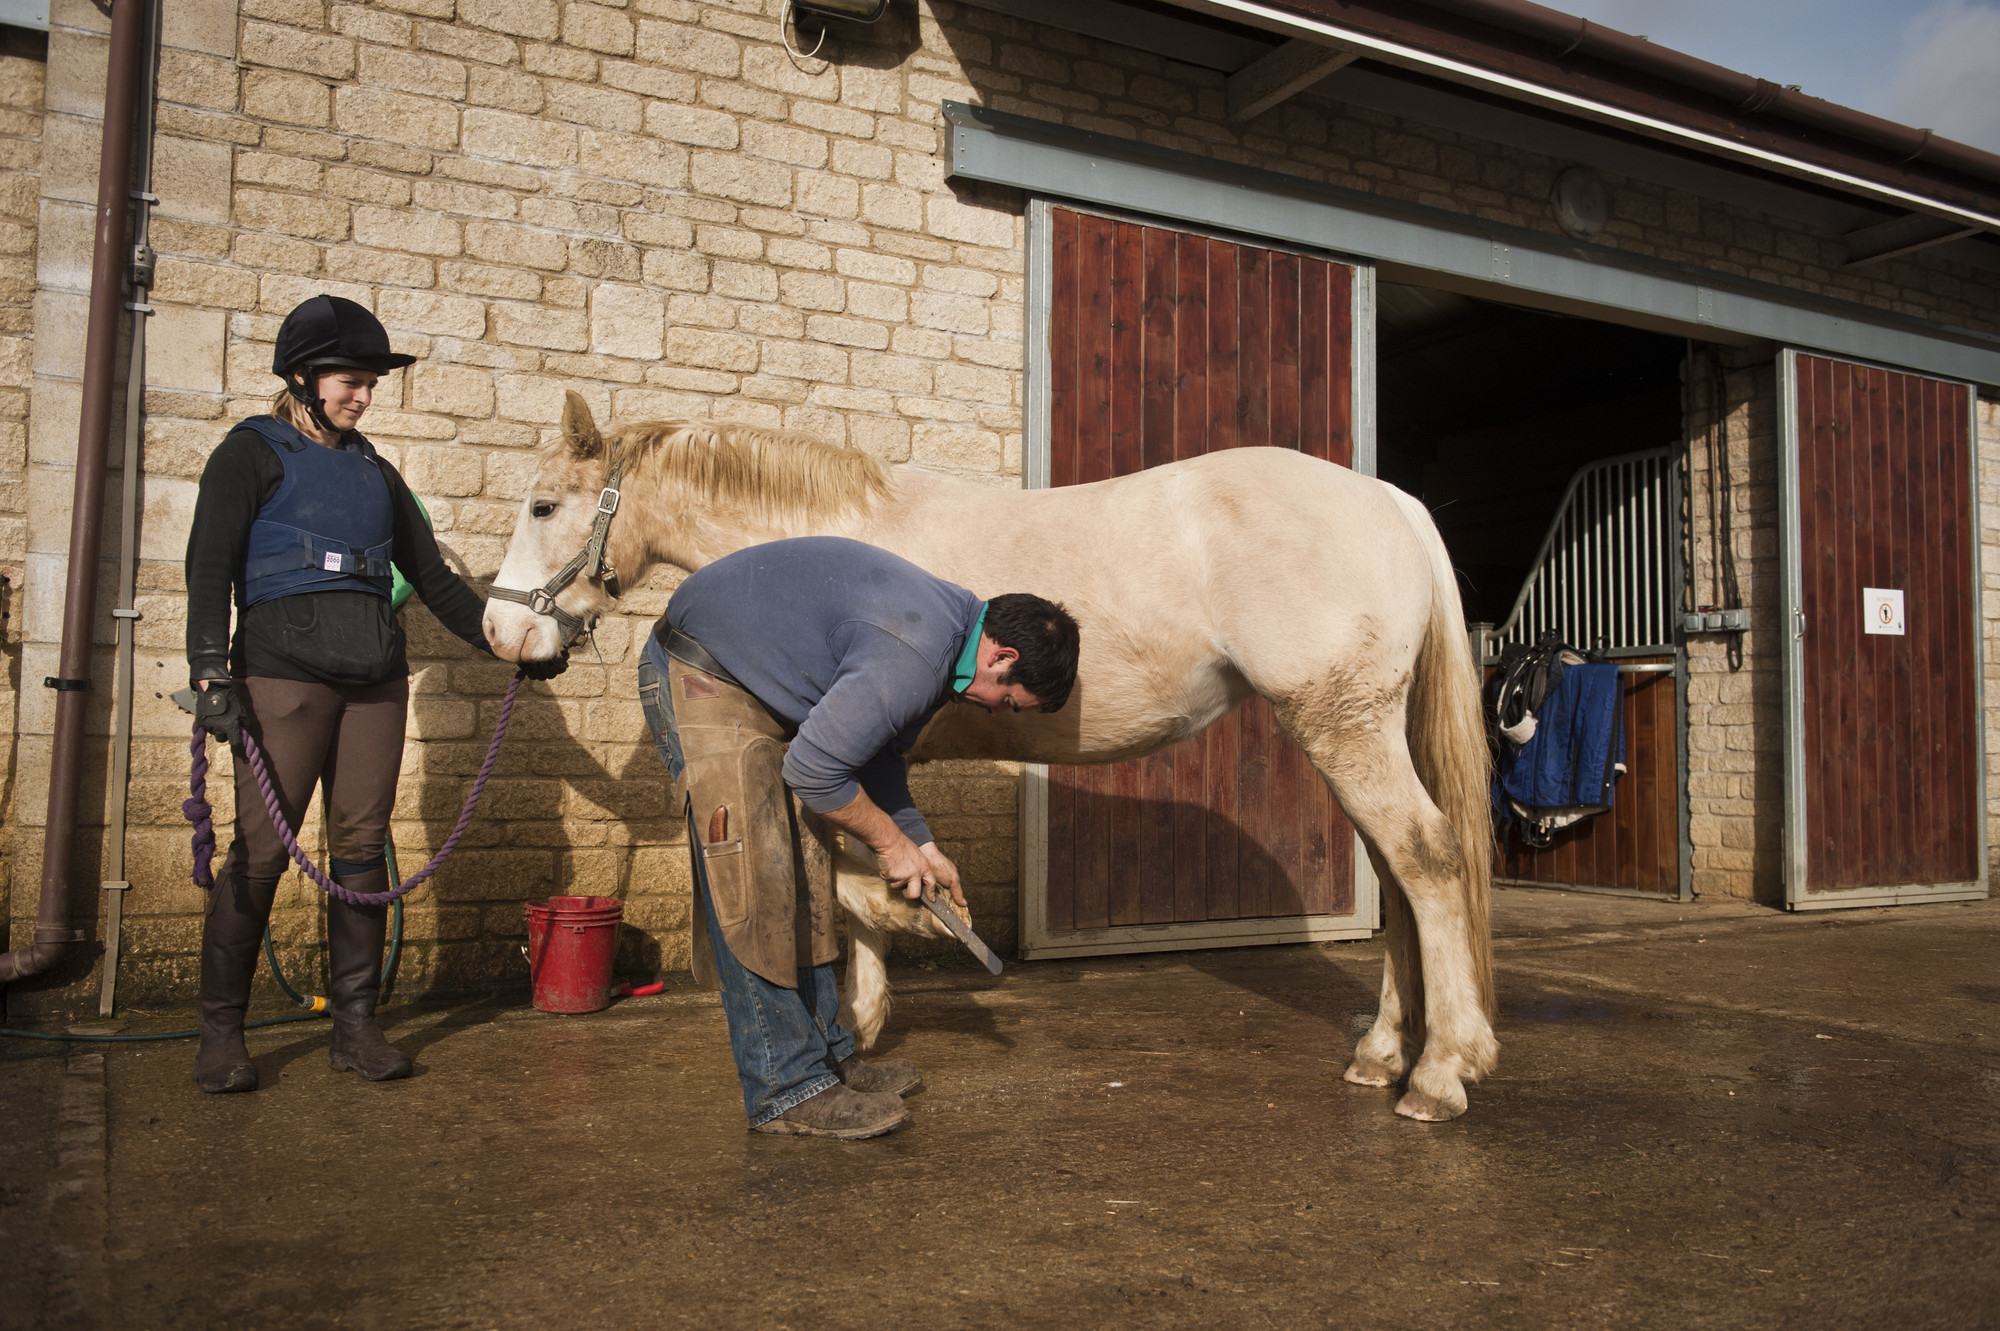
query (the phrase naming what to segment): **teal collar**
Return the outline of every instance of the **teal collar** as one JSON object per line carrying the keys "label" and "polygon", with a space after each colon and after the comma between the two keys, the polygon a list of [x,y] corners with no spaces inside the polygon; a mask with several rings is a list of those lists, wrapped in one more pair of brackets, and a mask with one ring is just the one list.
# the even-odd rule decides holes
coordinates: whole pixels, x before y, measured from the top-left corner
{"label": "teal collar", "polygon": [[962,693],[974,680],[978,663],[977,657],[986,615],[986,606],[982,605],[981,612],[970,633],[966,644],[957,659],[951,681],[952,693]]}

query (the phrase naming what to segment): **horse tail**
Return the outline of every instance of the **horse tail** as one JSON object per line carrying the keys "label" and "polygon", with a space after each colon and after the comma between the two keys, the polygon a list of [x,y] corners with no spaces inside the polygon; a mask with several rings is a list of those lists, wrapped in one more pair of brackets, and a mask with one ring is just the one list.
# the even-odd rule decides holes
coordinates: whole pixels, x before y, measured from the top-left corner
{"label": "horse tail", "polygon": [[1407,735],[1411,755],[1419,780],[1455,830],[1465,871],[1461,880],[1479,999],[1489,1019],[1496,1014],[1489,911],[1493,855],[1490,806],[1491,758],[1483,722],[1480,672],[1470,649],[1456,577],[1446,547],[1427,510],[1418,500],[1392,487],[1392,493],[1428,554],[1432,572],[1432,606],[1425,641],[1418,657],[1409,697]]}

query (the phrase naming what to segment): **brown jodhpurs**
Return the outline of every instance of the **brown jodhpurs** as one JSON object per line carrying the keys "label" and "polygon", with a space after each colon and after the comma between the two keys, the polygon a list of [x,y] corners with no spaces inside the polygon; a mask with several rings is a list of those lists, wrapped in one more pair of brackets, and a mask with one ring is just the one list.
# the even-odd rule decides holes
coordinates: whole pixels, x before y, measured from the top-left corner
{"label": "brown jodhpurs", "polygon": [[[246,727],[259,743],[288,825],[297,832],[316,785],[324,782],[332,800],[328,832],[334,878],[353,891],[379,892],[387,888],[384,848],[401,765],[408,694],[407,677],[364,686],[338,686],[255,676],[233,681],[246,703]],[[261,937],[268,922],[277,884],[292,861],[269,817],[249,764],[239,748],[234,755],[235,836],[206,908],[200,999],[205,1023],[240,1026]],[[385,906],[359,907],[328,900],[329,962],[336,996],[351,990],[353,1007],[373,1013],[373,979],[380,964]]]}
{"label": "brown jodhpurs", "polygon": [[[803,807],[783,782],[782,765],[789,736],[784,725],[747,691],[671,656],[669,678],[675,727],[686,766],[681,777],[690,810],[691,853],[700,854],[718,923],[729,951],[746,969],[781,988],[796,989],[799,970],[829,963],[838,957],[831,828]],[[695,908],[692,966],[696,978],[713,989],[717,982],[705,911]]]}

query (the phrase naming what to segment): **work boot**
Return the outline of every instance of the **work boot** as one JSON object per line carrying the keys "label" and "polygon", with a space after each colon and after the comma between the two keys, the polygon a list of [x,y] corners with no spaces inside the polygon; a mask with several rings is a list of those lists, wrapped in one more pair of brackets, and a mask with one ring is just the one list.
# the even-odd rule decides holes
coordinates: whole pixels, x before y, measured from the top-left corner
{"label": "work boot", "polygon": [[852,1140],[870,1138],[886,1134],[903,1125],[909,1117],[898,1095],[887,1093],[864,1093],[836,1083],[795,1106],[777,1118],[755,1126],[752,1131],[769,1134],[818,1136]]}
{"label": "work boot", "polygon": [[885,1093],[904,1097],[923,1088],[922,1076],[911,1061],[899,1058],[865,1061],[857,1053],[839,1063],[838,1074],[843,1085],[854,1091],[864,1093]]}
{"label": "work boot", "polygon": [[[388,905],[354,906],[330,897],[327,903],[327,929],[329,952],[329,1006],[333,1027],[328,1063],[334,1071],[355,1070],[369,1082],[406,1078],[414,1071],[411,1059],[388,1043],[375,1018],[388,913]],[[343,887],[356,893],[379,893],[388,890],[388,870],[385,865],[361,871],[336,871],[333,878]]]}
{"label": "work boot", "polygon": [[256,1091],[259,1077],[244,1040],[244,1022],[260,944],[277,883],[249,881],[226,865],[210,892],[203,924],[199,998],[199,1040],[193,1075],[199,1089],[209,1093]]}

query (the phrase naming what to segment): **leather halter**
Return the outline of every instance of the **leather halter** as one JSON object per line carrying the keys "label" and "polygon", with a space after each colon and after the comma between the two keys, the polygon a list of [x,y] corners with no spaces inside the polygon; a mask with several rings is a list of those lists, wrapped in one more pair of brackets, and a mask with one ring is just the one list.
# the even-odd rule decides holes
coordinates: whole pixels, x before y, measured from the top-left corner
{"label": "leather halter", "polygon": [[594,629],[598,617],[595,610],[582,617],[568,613],[556,604],[555,598],[579,577],[600,582],[607,594],[615,599],[621,595],[618,574],[606,556],[609,525],[619,506],[623,461],[613,465],[598,499],[591,532],[583,548],[539,588],[527,591],[490,586],[488,598],[524,604],[534,613],[554,617],[563,632],[562,647],[566,649],[576,638]]}

